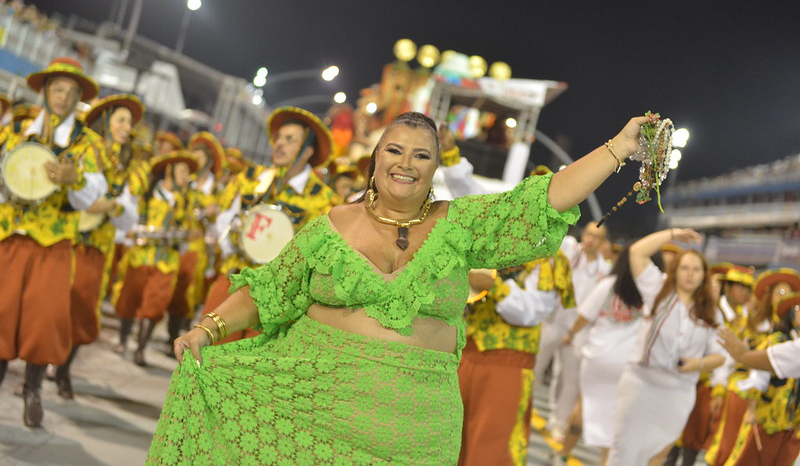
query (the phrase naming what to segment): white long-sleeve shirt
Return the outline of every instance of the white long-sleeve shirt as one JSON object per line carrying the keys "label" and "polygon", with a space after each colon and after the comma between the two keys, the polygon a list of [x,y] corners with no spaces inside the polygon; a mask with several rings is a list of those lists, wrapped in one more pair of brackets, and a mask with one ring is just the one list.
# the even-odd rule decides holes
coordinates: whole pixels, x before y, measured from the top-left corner
{"label": "white long-sleeve shirt", "polygon": [[535,268],[526,278],[524,282],[525,290],[518,286],[515,280],[509,279],[504,282],[510,287],[510,294],[504,299],[496,304],[496,312],[509,324],[522,327],[531,327],[540,323],[552,313],[561,302],[556,291],[542,291],[538,289],[539,275],[539,268]]}
{"label": "white long-sleeve shirt", "polygon": [[717,341],[716,329],[692,317],[689,310],[675,292],[659,303],[659,308],[653,311],[652,307],[666,277],[651,261],[649,266],[634,280],[642,296],[646,310],[645,315],[654,315],[644,320],[639,330],[630,362],[661,369],[676,374],[696,384],[700,372],[679,373],[678,368],[679,359],[698,358],[711,354],[723,354],[724,352]]}
{"label": "white long-sleeve shirt", "polygon": [[792,339],[794,340],[775,345],[767,348],[767,354],[770,362],[776,374],[780,378],[800,378],[800,339]]}

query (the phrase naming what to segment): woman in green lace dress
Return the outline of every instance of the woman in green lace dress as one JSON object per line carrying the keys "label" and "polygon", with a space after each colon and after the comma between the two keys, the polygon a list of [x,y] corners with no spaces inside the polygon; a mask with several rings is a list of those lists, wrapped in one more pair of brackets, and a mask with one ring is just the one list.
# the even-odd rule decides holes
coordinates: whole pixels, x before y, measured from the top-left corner
{"label": "woman in green lace dress", "polygon": [[[389,125],[372,155],[370,189],[361,202],[340,206],[306,225],[273,262],[231,277],[233,294],[197,327],[175,341],[175,354],[184,356],[173,377],[149,454],[150,464],[456,464],[461,440],[462,407],[457,376],[458,361],[465,342],[462,314],[468,291],[467,273],[471,268],[500,268],[555,254],[568,227],[579,218],[578,205],[638,147],[638,132],[646,117],[633,118],[611,142],[614,153],[603,145],[555,175],[530,177],[507,193],[431,202],[432,177],[440,161],[435,123],[420,113],[406,113]],[[233,332],[253,326],[262,332],[258,337],[218,346],[208,346],[224,332]]]}

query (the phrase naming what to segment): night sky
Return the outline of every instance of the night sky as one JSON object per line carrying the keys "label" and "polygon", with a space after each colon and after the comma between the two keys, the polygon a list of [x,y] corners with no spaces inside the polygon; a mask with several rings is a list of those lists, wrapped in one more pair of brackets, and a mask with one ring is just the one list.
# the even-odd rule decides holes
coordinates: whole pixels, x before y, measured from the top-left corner
{"label": "night sky", "polygon": [[[500,60],[510,64],[514,77],[566,81],[570,88],[542,111],[538,128],[551,137],[569,138],[568,151],[574,158],[594,148],[616,134],[630,117],[651,109],[671,118],[678,127],[687,127],[692,133],[677,175],[684,180],[722,173],[734,168],[772,160],[800,152],[800,3],[795,1],[769,2],[725,2],[709,0],[677,2],[543,1],[475,1],[409,0],[399,2],[342,0],[335,2],[300,0],[203,0],[203,7],[192,15],[184,53],[226,73],[252,79],[259,66],[267,66],[272,74],[337,64],[342,70],[333,87],[322,82],[308,82],[303,90],[271,89],[266,96],[272,102],[305,93],[316,94],[344,90],[352,100],[360,89],[378,81],[382,66],[393,60],[392,45],[398,38],[407,37],[418,43],[484,57],[488,63]],[[172,48],[175,44],[185,5],[184,0],[145,0],[139,32]],[[75,14],[98,22],[109,18],[115,0],[36,0],[32,2],[49,13]],[[638,175],[630,166],[621,179],[599,192],[601,203],[608,206]],[[532,157],[550,157],[545,148],[534,144]]]}

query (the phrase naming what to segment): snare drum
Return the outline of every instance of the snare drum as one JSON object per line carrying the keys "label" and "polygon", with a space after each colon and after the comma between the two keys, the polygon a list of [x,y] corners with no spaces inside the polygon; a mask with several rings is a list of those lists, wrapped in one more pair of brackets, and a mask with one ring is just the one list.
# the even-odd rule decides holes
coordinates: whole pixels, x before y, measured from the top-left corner
{"label": "snare drum", "polygon": [[289,217],[277,205],[259,204],[248,210],[245,214],[239,234],[239,247],[244,256],[255,264],[263,264],[267,263],[276,257],[287,243],[291,240],[294,234],[294,227]]}
{"label": "snare drum", "polygon": [[9,201],[21,204],[35,204],[39,203],[59,189],[58,185],[52,182],[48,177],[44,166],[46,162],[58,163],[57,157],[46,147],[37,143],[27,142],[19,145],[6,153],[2,159],[2,187],[3,193]]}
{"label": "snare drum", "polygon": [[187,240],[188,234],[187,230],[168,228],[169,229],[155,227],[150,225],[139,225],[132,230],[135,237],[135,243],[140,246],[147,245],[166,245],[171,246],[176,245]]}

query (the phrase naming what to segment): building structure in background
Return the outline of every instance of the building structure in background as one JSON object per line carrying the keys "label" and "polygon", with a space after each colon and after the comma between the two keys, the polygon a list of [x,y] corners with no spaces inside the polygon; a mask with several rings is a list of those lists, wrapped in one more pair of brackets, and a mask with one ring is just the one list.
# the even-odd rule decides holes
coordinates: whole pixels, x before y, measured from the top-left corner
{"label": "building structure in background", "polygon": [[670,188],[663,198],[665,213],[661,219],[665,227],[693,228],[709,235],[704,251],[710,262],[723,261],[765,267],[800,267],[800,153],[771,162],[734,170],[722,175],[683,182]]}

